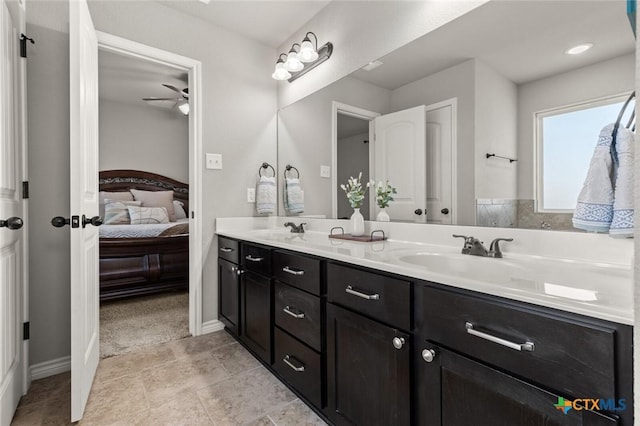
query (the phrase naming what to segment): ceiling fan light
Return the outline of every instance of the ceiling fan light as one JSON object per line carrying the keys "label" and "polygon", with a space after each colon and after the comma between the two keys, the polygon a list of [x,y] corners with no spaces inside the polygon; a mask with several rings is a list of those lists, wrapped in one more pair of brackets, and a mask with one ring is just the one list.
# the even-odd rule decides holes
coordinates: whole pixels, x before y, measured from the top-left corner
{"label": "ceiling fan light", "polygon": [[306,63],[316,61],[314,60],[318,59],[318,54],[312,44],[309,38],[306,36],[301,45],[300,51],[298,54],[298,59],[301,61]]}
{"label": "ceiling fan light", "polygon": [[286,70],[284,62],[282,60],[278,60],[276,64],[275,70],[272,76],[273,79],[281,81],[284,80],[291,78],[291,74]]}
{"label": "ceiling fan light", "polygon": [[285,63],[285,67],[287,71],[292,72],[296,72],[300,71],[304,68],[304,64],[299,60],[297,52],[292,48],[289,52]]}
{"label": "ceiling fan light", "polygon": [[189,103],[185,101],[185,102],[182,103],[178,105],[178,108],[182,114],[186,116],[187,115],[189,114],[190,108]]}

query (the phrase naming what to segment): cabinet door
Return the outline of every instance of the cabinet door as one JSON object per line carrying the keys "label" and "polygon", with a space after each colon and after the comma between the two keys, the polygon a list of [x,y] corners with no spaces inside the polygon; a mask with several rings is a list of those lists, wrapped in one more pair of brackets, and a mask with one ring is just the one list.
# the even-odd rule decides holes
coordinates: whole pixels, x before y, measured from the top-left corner
{"label": "cabinet door", "polygon": [[327,415],[337,424],[376,425],[406,425],[410,423],[410,336],[407,334],[331,304],[327,304],[327,362],[328,398]]}
{"label": "cabinet door", "polygon": [[241,275],[241,339],[258,356],[271,366],[272,360],[271,352],[272,344],[272,288],[271,279],[247,271]]}
{"label": "cabinet door", "polygon": [[218,259],[219,304],[219,318],[225,325],[228,330],[237,336],[240,332],[239,321],[240,317],[239,313],[240,307],[240,292],[238,266],[224,259]]}
{"label": "cabinet door", "polygon": [[[559,396],[480,363],[433,345],[416,345],[416,394],[415,398],[416,414],[416,424],[427,425],[459,426],[478,425],[524,425],[533,426],[570,425],[609,426],[618,424],[617,420],[597,412],[569,410],[566,414],[554,406],[559,403]],[[421,353],[424,349],[434,351],[433,361],[427,362]],[[426,359],[431,359],[430,355],[426,353]]]}

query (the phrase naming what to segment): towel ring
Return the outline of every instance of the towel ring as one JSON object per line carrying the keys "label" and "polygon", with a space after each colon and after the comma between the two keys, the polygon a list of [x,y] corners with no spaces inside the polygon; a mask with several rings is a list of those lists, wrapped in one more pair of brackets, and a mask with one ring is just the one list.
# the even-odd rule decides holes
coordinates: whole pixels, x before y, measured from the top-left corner
{"label": "towel ring", "polygon": [[289,165],[286,165],[284,173],[285,179],[287,176],[287,172],[290,172],[291,170],[292,169],[296,171],[297,175],[296,177],[299,178],[300,176],[300,174],[297,168],[293,166]]}
{"label": "towel ring", "polygon": [[262,169],[264,169],[271,168],[274,178],[276,174],[275,171],[275,169],[268,163],[264,162],[259,169],[259,175],[261,178],[262,174]]}
{"label": "towel ring", "polygon": [[616,145],[617,133],[621,123],[622,118],[626,109],[629,104],[635,97],[635,91],[633,91],[629,97],[623,105],[614,125],[612,133],[612,139],[610,147],[610,153],[616,167],[618,163],[618,158]]}

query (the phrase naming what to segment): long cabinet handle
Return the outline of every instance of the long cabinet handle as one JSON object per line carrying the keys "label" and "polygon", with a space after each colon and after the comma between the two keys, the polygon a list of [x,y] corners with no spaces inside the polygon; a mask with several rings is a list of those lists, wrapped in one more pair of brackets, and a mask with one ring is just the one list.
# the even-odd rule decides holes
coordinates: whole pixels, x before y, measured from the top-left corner
{"label": "long cabinet handle", "polygon": [[293,275],[300,276],[304,275],[305,270],[293,269],[288,266],[286,266],[282,268],[282,271]]}
{"label": "long cabinet handle", "polygon": [[346,293],[365,299],[370,300],[379,300],[380,296],[376,293],[372,294],[367,294],[354,289],[351,285],[348,285],[345,290]]}
{"label": "long cabinet handle", "polygon": [[224,247],[220,247],[220,251],[223,252],[228,253],[233,251],[233,249],[232,248]]}
{"label": "long cabinet handle", "polygon": [[[285,363],[296,372],[301,372],[305,371],[305,366],[295,358],[294,357],[289,355],[285,355],[284,359],[283,357],[283,362]],[[298,366],[294,365],[292,361],[294,361],[294,360],[300,363],[300,365]]]}
{"label": "long cabinet handle", "polygon": [[468,334],[475,336],[512,349],[519,351],[526,351],[533,352],[535,348],[534,342],[517,343],[486,333],[474,329],[474,325],[470,322],[466,322],[465,325]]}
{"label": "long cabinet handle", "polygon": [[264,258],[262,257],[253,257],[252,255],[248,255],[244,258],[247,260],[253,262],[260,262],[264,260]]}
{"label": "long cabinet handle", "polygon": [[285,306],[285,308],[283,308],[283,311],[289,315],[297,319],[301,319],[305,317],[305,314],[302,312],[293,312],[289,306]]}

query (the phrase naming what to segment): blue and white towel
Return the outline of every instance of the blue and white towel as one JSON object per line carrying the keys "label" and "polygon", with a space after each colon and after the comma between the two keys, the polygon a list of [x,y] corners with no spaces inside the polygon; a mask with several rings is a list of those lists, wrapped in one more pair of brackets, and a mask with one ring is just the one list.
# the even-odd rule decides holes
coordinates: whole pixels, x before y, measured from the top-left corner
{"label": "blue and white towel", "polygon": [[616,148],[619,164],[615,181],[613,212],[613,218],[609,232],[611,237],[618,238],[628,238],[633,237],[634,231],[634,135],[629,129],[622,127],[617,131],[616,144]]}
{"label": "blue and white towel", "polygon": [[573,227],[593,232],[608,232],[613,218],[614,186],[615,171],[610,151],[614,124],[609,124],[601,130],[583,187],[578,197],[578,201],[573,216]]}
{"label": "blue and white towel", "polygon": [[285,178],[284,183],[284,206],[288,213],[294,214],[303,213],[304,211],[304,193],[300,186],[300,182],[298,178]]}
{"label": "blue and white towel", "polygon": [[258,214],[274,214],[276,209],[277,194],[275,177],[260,176],[260,177],[257,183],[256,194],[256,209]]}

